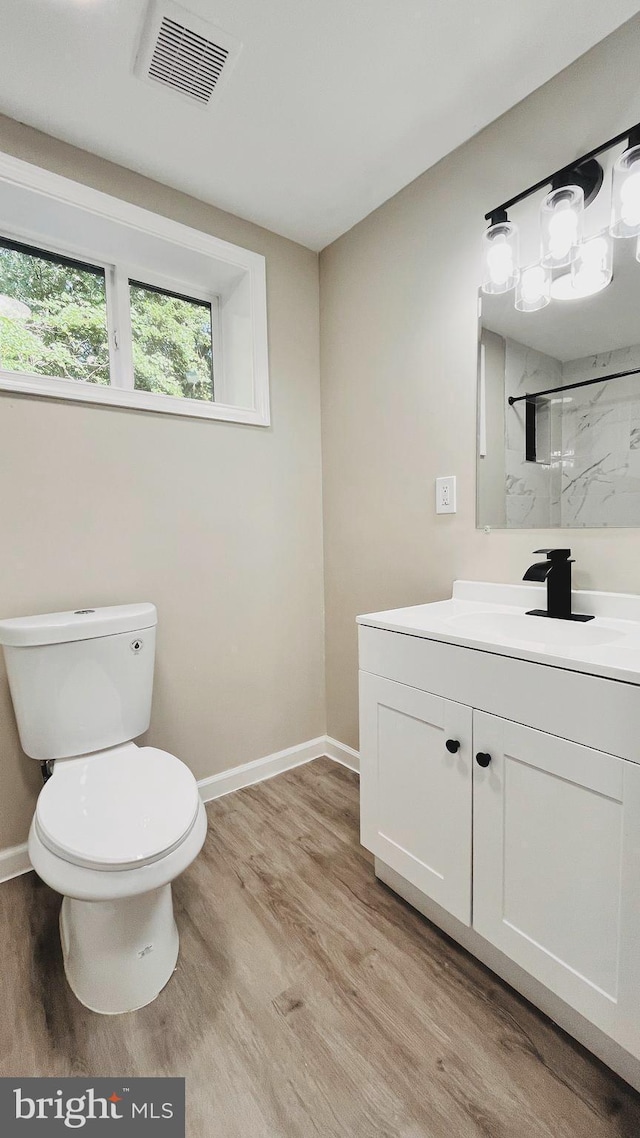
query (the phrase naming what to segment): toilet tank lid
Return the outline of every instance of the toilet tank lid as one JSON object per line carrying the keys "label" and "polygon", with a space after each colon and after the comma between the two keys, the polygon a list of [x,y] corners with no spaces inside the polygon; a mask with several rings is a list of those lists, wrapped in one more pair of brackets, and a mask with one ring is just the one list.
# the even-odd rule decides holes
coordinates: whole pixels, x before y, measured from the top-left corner
{"label": "toilet tank lid", "polygon": [[5,646],[22,647],[71,642],[142,630],[157,625],[157,614],[155,606],[149,602],[117,606],[91,608],[0,620],[0,644]]}

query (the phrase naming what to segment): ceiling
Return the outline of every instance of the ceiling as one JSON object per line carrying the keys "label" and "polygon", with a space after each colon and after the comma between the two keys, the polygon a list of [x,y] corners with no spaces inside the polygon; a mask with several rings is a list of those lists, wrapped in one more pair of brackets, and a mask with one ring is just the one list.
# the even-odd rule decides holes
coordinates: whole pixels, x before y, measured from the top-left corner
{"label": "ceiling", "polygon": [[242,52],[228,79],[206,110],[134,76],[133,66],[148,0],[0,0],[0,111],[48,133],[244,217],[317,250],[334,240],[411,180],[593,46],[638,10],[635,0],[455,0],[186,0],[186,8],[242,41]]}

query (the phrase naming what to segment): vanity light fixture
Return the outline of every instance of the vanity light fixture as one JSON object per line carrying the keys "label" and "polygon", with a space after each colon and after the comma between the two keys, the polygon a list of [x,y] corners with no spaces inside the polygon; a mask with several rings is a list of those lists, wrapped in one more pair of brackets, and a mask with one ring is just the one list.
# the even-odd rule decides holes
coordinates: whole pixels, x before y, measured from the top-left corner
{"label": "vanity light fixture", "polygon": [[582,188],[576,185],[570,185],[553,189],[543,200],[540,212],[541,242],[542,264],[554,268],[569,266],[576,260],[579,255],[583,232],[583,224],[585,200]]}
{"label": "vanity light fixture", "polygon": [[516,287],[515,308],[524,312],[532,312],[543,308],[550,304],[552,276],[550,267],[541,264],[534,264],[522,270]]}
{"label": "vanity light fixture", "polygon": [[622,238],[640,235],[640,128],[634,128],[629,137],[629,146],[617,160],[613,168],[611,233],[614,237]]}
{"label": "vanity light fixture", "polygon": [[499,294],[508,292],[514,287],[519,275],[518,263],[519,257],[519,236],[517,226],[508,220],[506,211],[500,209],[492,216],[490,225],[483,236],[483,292],[490,294]]}
{"label": "vanity light fixture", "polygon": [[613,250],[611,237],[605,232],[584,241],[579,252],[579,256],[572,264],[570,270],[556,277],[551,284],[551,296],[556,299],[567,300],[584,298],[598,293],[610,283],[613,275],[612,263],[613,259]]}
{"label": "vanity light fixture", "polygon": [[[612,250],[608,237],[602,234],[584,240],[583,233],[585,207],[595,199],[603,184],[603,169],[596,156],[627,140],[627,148],[615,164],[613,176],[611,234],[617,237],[640,236],[640,123],[586,153],[569,165],[539,181],[486,214],[489,226],[483,237],[483,260],[482,291],[491,294],[505,293],[516,287],[515,305],[520,311],[531,312],[543,307],[553,298],[573,299],[594,294],[604,288],[612,279]],[[541,263],[520,271],[518,260],[518,228],[508,217],[508,210],[533,194],[549,187],[540,209]],[[550,271],[549,290],[547,295],[547,278],[541,269]],[[640,239],[636,256],[640,259]],[[568,270],[558,276],[558,270]]]}

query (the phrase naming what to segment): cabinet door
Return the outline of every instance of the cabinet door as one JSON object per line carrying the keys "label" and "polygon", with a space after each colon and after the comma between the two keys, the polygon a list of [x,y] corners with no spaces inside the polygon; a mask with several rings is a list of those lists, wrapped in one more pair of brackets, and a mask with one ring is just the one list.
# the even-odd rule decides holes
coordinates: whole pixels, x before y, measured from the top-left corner
{"label": "cabinet door", "polygon": [[[360,675],[361,815],[361,842],[384,862],[467,926],[471,918],[471,851],[472,819],[471,708],[362,671]],[[454,754],[446,748],[447,741],[460,743]]]}
{"label": "cabinet door", "polygon": [[474,761],[474,929],[597,1026],[636,1054],[640,1054],[639,996],[640,920],[640,768],[635,764],[484,713],[474,712],[474,753],[492,759],[484,768]]}

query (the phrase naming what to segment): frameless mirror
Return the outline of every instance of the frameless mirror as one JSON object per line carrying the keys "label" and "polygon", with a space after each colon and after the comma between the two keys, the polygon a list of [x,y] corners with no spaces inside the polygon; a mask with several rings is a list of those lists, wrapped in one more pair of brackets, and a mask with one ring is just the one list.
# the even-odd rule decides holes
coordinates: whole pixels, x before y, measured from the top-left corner
{"label": "frameless mirror", "polygon": [[535,312],[516,310],[513,291],[499,295],[480,295],[478,391],[477,525],[500,528],[619,527],[640,526],[640,267],[637,241],[613,240],[613,279],[601,292],[580,298],[561,299],[565,282],[554,278],[551,303]]}

